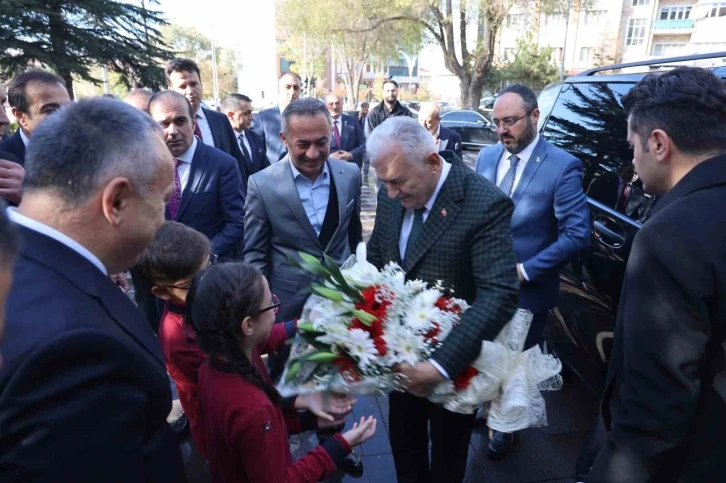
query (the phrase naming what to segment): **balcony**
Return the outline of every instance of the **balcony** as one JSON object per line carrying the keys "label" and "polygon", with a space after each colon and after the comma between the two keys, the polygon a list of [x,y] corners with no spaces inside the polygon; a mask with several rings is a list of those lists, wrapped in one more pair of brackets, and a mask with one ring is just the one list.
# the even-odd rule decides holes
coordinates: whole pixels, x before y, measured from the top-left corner
{"label": "balcony", "polygon": [[682,33],[684,34],[693,32],[694,26],[694,19],[672,19],[670,20],[658,20],[654,21],[652,29],[654,34],[675,33]]}

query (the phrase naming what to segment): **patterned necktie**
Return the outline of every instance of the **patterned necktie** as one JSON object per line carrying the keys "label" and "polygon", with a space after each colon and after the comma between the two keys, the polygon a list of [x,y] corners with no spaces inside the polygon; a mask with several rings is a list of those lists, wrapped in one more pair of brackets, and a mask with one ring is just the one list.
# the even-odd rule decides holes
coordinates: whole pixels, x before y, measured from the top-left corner
{"label": "patterned necktie", "polygon": [[424,224],[423,215],[427,209],[424,207],[419,209],[415,209],[414,212],[413,224],[407,241],[405,252],[404,259],[408,258],[408,256],[415,242],[419,238]]}
{"label": "patterned necktie", "polygon": [[339,149],[340,149],[341,141],[341,137],[340,132],[338,128],[338,121],[334,119],[333,130],[333,135],[335,142],[335,146]]}
{"label": "patterned necktie", "polygon": [[195,114],[195,120],[194,133],[200,140],[204,141],[199,125],[199,118],[201,117]]}
{"label": "patterned necktie", "polygon": [[246,162],[251,165],[251,159],[250,154],[245,145],[244,140],[244,134],[240,134],[238,137],[239,143],[244,157]]}
{"label": "patterned necktie", "polygon": [[514,154],[510,156],[510,167],[503,178],[499,186],[502,191],[509,196],[511,196],[514,183],[516,175],[516,169],[520,158]]}
{"label": "patterned necktie", "polygon": [[176,219],[181,202],[182,195],[181,182],[179,173],[178,169],[182,162],[181,160],[175,159],[175,179],[174,177],[175,188],[174,192],[168,203],[169,211],[172,219]]}

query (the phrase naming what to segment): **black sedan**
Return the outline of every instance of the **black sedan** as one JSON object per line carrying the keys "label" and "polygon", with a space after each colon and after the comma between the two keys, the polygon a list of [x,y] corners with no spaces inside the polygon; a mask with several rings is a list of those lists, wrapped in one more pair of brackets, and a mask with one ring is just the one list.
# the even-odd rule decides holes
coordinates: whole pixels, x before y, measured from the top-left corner
{"label": "black sedan", "polygon": [[444,112],[441,116],[441,125],[455,131],[460,134],[463,146],[478,148],[489,145],[496,144],[499,140],[494,125],[480,112],[473,110],[452,110]]}

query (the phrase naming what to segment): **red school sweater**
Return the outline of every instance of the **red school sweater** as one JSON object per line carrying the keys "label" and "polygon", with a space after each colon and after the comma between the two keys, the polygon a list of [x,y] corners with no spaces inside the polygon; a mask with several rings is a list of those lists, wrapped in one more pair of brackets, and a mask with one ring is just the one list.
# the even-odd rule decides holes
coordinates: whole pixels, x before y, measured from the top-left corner
{"label": "red school sweater", "polygon": [[[265,392],[220,362],[214,365],[207,361],[199,368],[199,384],[198,388],[208,445],[210,470],[213,483],[315,483],[330,476],[352,450],[339,433],[294,463],[289,450],[288,432],[298,432],[308,426],[292,408],[295,399],[286,400],[282,407],[272,403]],[[252,361],[266,380],[271,383],[260,355],[260,350],[267,352],[279,346],[287,337],[282,324],[276,324],[267,341],[253,350]]]}
{"label": "red school sweater", "polygon": [[165,363],[167,371],[175,383],[180,402],[189,422],[191,434],[196,447],[202,456],[207,457],[205,434],[201,420],[201,412],[197,393],[198,371],[206,357],[196,344],[194,331],[184,324],[184,308],[166,302],[159,328],[158,337],[165,359]]}

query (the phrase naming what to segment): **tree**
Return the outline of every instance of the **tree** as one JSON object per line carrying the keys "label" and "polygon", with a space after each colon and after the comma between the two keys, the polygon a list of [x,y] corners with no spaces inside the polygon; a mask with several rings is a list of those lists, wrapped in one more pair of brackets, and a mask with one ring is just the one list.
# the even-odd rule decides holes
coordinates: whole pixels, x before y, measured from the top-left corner
{"label": "tree", "polygon": [[345,85],[349,109],[353,109],[357,105],[361,81],[365,65],[374,60],[383,62],[399,57],[399,51],[416,52],[420,49],[421,35],[421,25],[408,22],[390,22],[383,29],[379,20],[386,12],[403,10],[412,17],[417,12],[411,5],[413,0],[368,0],[364,2],[357,0],[278,0],[280,27],[287,39],[298,39],[294,48],[299,53],[301,49],[300,40],[304,35],[308,43],[313,42],[324,49],[331,45],[336,62],[342,67],[342,78]]}
{"label": "tree", "polygon": [[[211,96],[213,83],[212,64],[212,45],[210,39],[193,27],[171,24],[161,28],[162,36],[167,44],[176,56],[188,58],[194,60],[199,67],[202,84],[206,87],[205,91],[206,95]],[[236,59],[234,51],[216,45],[217,72],[218,84],[220,98],[237,91]]]}
{"label": "tree", "polygon": [[559,70],[551,59],[553,48],[539,48],[532,35],[528,35],[517,40],[517,48],[514,61],[497,68],[492,73],[495,79],[512,83],[524,84],[534,90],[540,90],[548,84],[557,80],[559,75]]}
{"label": "tree", "polygon": [[[102,65],[112,72],[119,74],[121,82],[128,87],[141,86],[155,88],[164,84],[163,70],[158,65],[170,55],[161,38],[159,28],[166,23],[160,12],[145,8],[145,1],[138,5],[116,0],[5,0],[0,3],[0,44],[3,50],[0,56],[0,71],[7,76],[11,76],[32,66],[51,68],[65,80],[69,93],[73,98],[73,75],[97,85],[102,81],[92,74],[95,66]],[[158,0],[148,0],[153,4],[158,4]]]}

